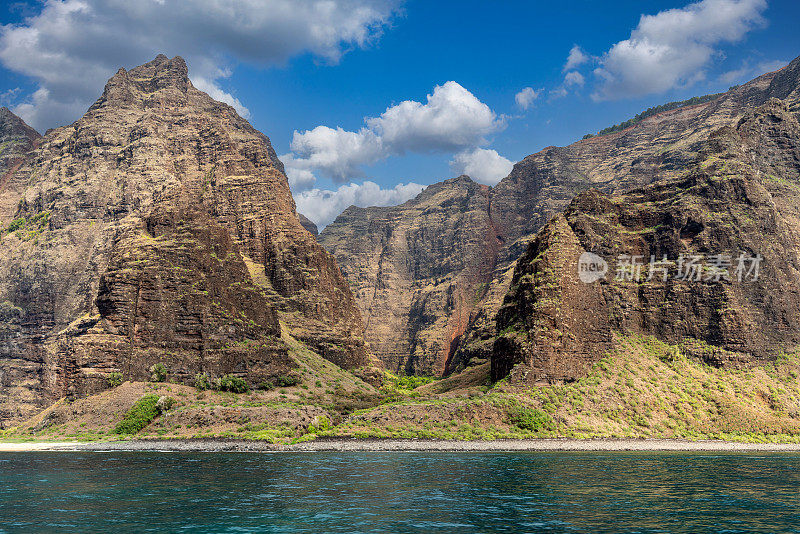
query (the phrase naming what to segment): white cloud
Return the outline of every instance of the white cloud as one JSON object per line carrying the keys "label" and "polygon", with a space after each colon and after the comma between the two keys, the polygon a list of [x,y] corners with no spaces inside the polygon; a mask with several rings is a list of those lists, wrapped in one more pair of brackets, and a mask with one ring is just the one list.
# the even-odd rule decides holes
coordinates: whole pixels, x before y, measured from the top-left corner
{"label": "white cloud", "polygon": [[466,174],[476,181],[484,184],[493,186],[510,173],[514,164],[509,160],[499,155],[495,150],[477,148],[471,151],[467,151],[456,154],[454,158],[450,163],[451,171],[457,174]]}
{"label": "white cloud", "polygon": [[549,94],[549,100],[554,100],[566,97],[568,93],[567,89],[563,86],[557,88],[550,91]]}
{"label": "white cloud", "polygon": [[763,61],[757,64],[755,70],[756,74],[762,74],[779,70],[787,66],[790,61],[778,60],[771,61]]}
{"label": "white cloud", "polygon": [[745,65],[741,67],[741,68],[725,72],[719,76],[719,80],[723,83],[729,84],[733,84],[745,79],[751,74],[753,69],[749,65]]}
{"label": "white cloud", "polygon": [[286,174],[290,188],[293,193],[297,193],[312,188],[316,182],[316,178],[308,166],[302,164],[295,161],[292,154],[290,153],[278,157],[284,165]]}
{"label": "white cloud", "polygon": [[32,126],[42,129],[74,121],[97,96],[105,81],[121,66],[132,67],[150,60],[158,53],[184,56],[190,66],[193,82],[246,113],[236,98],[222,90],[217,82],[229,74],[225,67],[240,62],[261,66],[284,62],[294,55],[309,52],[327,61],[336,62],[347,50],[368,44],[392,18],[401,0],[249,0],[234,2],[227,0],[141,1],[119,0],[45,0],[37,14],[18,24],[0,26],[0,61],[8,69],[34,78],[39,84],[39,90],[17,109]]}
{"label": "white cloud", "polygon": [[436,86],[425,104],[409,100],[388,108],[380,116],[365,119],[366,126],[357,131],[350,131],[321,126],[305,132],[295,132],[291,146],[293,153],[284,157],[284,162],[290,174],[299,170],[308,171],[317,170],[340,182],[364,175],[360,167],[377,162],[393,155],[401,155],[407,152],[427,153],[432,152],[452,152],[485,144],[487,136],[502,129],[505,125],[504,118],[496,115],[491,109],[458,83],[449,81],[440,86]]}
{"label": "white cloud", "polygon": [[206,78],[198,76],[192,76],[191,80],[194,86],[198,89],[205,92],[214,99],[232,106],[244,119],[249,119],[250,115],[250,111],[236,98],[231,94],[226,92],[220,88],[217,80],[210,80]]}
{"label": "white cloud", "polygon": [[349,206],[354,205],[363,207],[374,206],[386,206],[400,204],[418,195],[426,187],[417,183],[399,184],[391,189],[382,189],[377,183],[366,181],[361,184],[352,183],[339,187],[336,191],[313,189],[295,194],[294,198],[297,206],[297,211],[304,214],[318,226],[320,230],[332,222],[343,211]]}
{"label": "white cloud", "polygon": [[601,58],[601,66],[594,71],[601,81],[601,85],[593,95],[594,100],[611,100],[663,92],[675,87],[692,85],[705,77],[705,68],[718,53],[715,46],[721,43],[739,41],[752,29],[761,26],[764,22],[761,13],[766,7],[766,0],[704,0],[681,9],[670,9],[654,15],[643,15],[628,39],[617,43]]}
{"label": "white cloud", "polygon": [[444,151],[487,142],[484,137],[504,127],[504,121],[466,89],[454,81],[449,81],[442,85],[435,87],[433,93],[428,95],[426,104],[408,100],[387,109],[380,117],[367,119],[367,125],[380,136],[385,146],[396,153],[411,151],[419,152]]}
{"label": "white cloud", "polygon": [[312,130],[301,133],[295,131],[291,145],[293,153],[286,156],[284,162],[287,168],[309,171],[318,169],[337,180],[342,181],[361,174],[360,166],[376,162],[384,157],[382,140],[373,132],[364,128],[358,132],[345,131],[341,128],[333,129],[326,126],[318,126]]}
{"label": "white cloud", "polygon": [[572,85],[580,86],[584,86],[585,80],[582,74],[576,71],[570,71],[565,75],[564,82],[564,86],[574,86]]}
{"label": "white cloud", "polygon": [[564,72],[574,69],[585,63],[589,60],[589,56],[586,55],[578,45],[574,45],[570,51],[567,61],[564,66],[563,69]]}
{"label": "white cloud", "polygon": [[0,105],[5,106],[9,105],[17,99],[21,92],[21,88],[18,87],[10,89],[0,93]]}
{"label": "white cloud", "polygon": [[515,95],[515,101],[518,106],[523,110],[527,110],[539,96],[541,92],[536,90],[531,87],[526,87],[521,90]]}

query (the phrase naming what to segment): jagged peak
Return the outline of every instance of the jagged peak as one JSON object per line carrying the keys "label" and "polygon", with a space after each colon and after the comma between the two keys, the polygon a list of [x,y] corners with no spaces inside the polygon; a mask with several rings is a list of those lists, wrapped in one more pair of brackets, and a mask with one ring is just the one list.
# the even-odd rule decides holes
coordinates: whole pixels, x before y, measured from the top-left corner
{"label": "jagged peak", "polygon": [[129,75],[138,78],[152,78],[167,77],[172,79],[188,81],[188,68],[184,59],[180,56],[176,56],[171,59],[167,58],[164,54],[159,54],[151,61],[130,70]]}
{"label": "jagged peak", "polygon": [[471,177],[465,174],[460,175],[460,176],[448,179],[441,183],[448,184],[465,184],[467,185],[476,183]]}
{"label": "jagged peak", "polygon": [[93,107],[93,109],[105,103],[129,103],[138,100],[137,95],[148,95],[161,90],[167,90],[181,94],[185,94],[192,85],[188,77],[188,68],[184,59],[180,56],[176,56],[170,59],[162,53],[149,62],[128,70],[120,68],[115,75],[110,78],[105,87],[103,95]]}
{"label": "jagged peak", "polygon": [[800,56],[799,56],[777,72],[771,82],[768,93],[772,96],[782,99],[789,97],[793,93],[797,93],[800,89]]}
{"label": "jagged peak", "polygon": [[42,136],[31,127],[21,118],[15,114],[8,108],[4,106],[0,108],[0,133],[3,137],[12,136],[24,136],[34,141]]}

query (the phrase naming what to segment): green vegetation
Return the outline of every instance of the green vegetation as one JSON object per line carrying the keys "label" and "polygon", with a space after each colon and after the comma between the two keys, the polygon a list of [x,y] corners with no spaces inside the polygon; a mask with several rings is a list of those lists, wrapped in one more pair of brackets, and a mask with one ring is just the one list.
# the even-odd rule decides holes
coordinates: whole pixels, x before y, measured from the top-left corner
{"label": "green vegetation", "polygon": [[293,387],[298,385],[302,383],[302,379],[298,374],[289,373],[291,374],[282,375],[278,376],[275,380],[275,385],[278,387]]}
{"label": "green vegetation", "polygon": [[385,373],[387,386],[391,389],[404,390],[409,391],[438,380],[438,377],[424,376],[399,376],[389,372]]}
{"label": "green vegetation", "polygon": [[207,373],[196,373],[194,380],[194,387],[200,391],[204,391],[212,388],[212,383]]}
{"label": "green vegetation", "polygon": [[489,388],[473,388],[468,396],[387,396],[381,406],[358,412],[323,435],[344,435],[366,438],[493,439],[543,437],[606,438],[720,439],[753,442],[800,442],[800,354],[782,354],[775,363],[749,368],[718,368],[703,363],[702,358],[712,353],[722,355],[721,349],[690,339],[680,345],[669,345],[651,337],[632,335],[618,338],[617,349],[594,365],[588,376],[574,382],[539,386],[510,385],[502,381]]}
{"label": "green vegetation", "polygon": [[159,415],[160,411],[158,404],[160,396],[152,393],[141,398],[131,407],[117,426],[114,431],[117,434],[136,434],[147,426]]}
{"label": "green vegetation", "polygon": [[19,218],[12,221],[8,226],[5,231],[5,233],[11,233],[16,231],[23,227],[26,223],[26,219],[24,218]]}
{"label": "green vegetation", "polygon": [[24,241],[34,240],[48,227],[51,215],[49,211],[44,211],[30,217],[21,217],[14,220],[5,228],[0,230],[0,237],[7,234],[16,233],[17,236]]}
{"label": "green vegetation", "polygon": [[508,412],[510,422],[519,428],[525,430],[535,432],[549,428],[552,423],[551,417],[546,413],[541,410],[532,408],[525,406],[519,405],[511,408]]}
{"label": "green vegetation", "polygon": [[274,381],[267,380],[263,381],[256,386],[257,391],[258,390],[266,391],[270,391],[276,388]]}
{"label": "green vegetation", "polygon": [[215,389],[222,391],[236,393],[245,393],[250,390],[247,383],[244,379],[228,374],[218,379],[215,384]]}
{"label": "green vegetation", "polygon": [[123,383],[124,379],[122,373],[116,372],[112,372],[106,377],[109,387],[114,388],[119,386]]}
{"label": "green vegetation", "polygon": [[154,382],[165,382],[168,374],[166,366],[162,363],[158,363],[150,367],[149,371],[151,374],[151,380]]}
{"label": "green vegetation", "polygon": [[329,419],[324,416],[320,416],[316,418],[315,423],[309,426],[308,433],[311,434],[315,434],[326,431],[331,429],[331,425]]}
{"label": "green vegetation", "polygon": [[[697,97],[693,97],[687,100],[671,102],[650,108],[638,114],[634,117],[626,121],[600,130],[596,135],[601,136],[627,129],[647,118],[663,112],[669,111],[683,107],[701,104],[707,102],[717,99],[725,93],[716,93]],[[588,134],[583,137],[584,140],[595,136],[595,134]]]}
{"label": "green vegetation", "polygon": [[[141,397],[116,426],[108,426],[108,416],[85,416],[77,422],[51,417],[47,412],[4,437],[107,439],[117,434],[177,437],[220,437],[265,440],[279,444],[339,436],[363,438],[415,438],[469,440],[545,438],[624,438],[719,439],[754,442],[800,442],[800,355],[793,352],[780,355],[775,362],[751,367],[714,367],[703,362],[737,356],[694,339],[672,346],[651,337],[630,335],[616,337],[616,348],[595,364],[584,379],[539,386],[501,382],[487,386],[488,364],[470,368],[459,376],[436,382],[435,387],[423,387],[435,380],[430,377],[403,377],[388,373],[383,387],[378,391],[291,340],[299,366],[284,376],[300,377],[299,386],[288,390],[287,381],[250,391],[243,379],[229,375],[215,380],[200,372],[195,378],[196,389],[173,383],[130,383],[141,390]],[[110,389],[93,402],[103,410],[114,406],[115,395],[130,392],[126,387],[119,394]],[[85,413],[86,404],[76,409],[69,405],[90,400],[60,401],[51,410],[67,413]],[[157,417],[168,409],[170,417]]]}

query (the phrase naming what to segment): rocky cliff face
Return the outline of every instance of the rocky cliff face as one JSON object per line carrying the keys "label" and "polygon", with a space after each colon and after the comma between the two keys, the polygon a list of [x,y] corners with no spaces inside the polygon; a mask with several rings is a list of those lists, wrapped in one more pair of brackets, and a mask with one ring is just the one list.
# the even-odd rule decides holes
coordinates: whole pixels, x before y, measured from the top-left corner
{"label": "rocky cliff face", "polygon": [[537,232],[550,218],[562,212],[576,195],[591,188],[607,194],[619,194],[635,188],[680,176],[695,161],[711,133],[740,119],[749,112],[773,98],[781,99],[790,107],[796,106],[800,100],[800,57],[779,71],[765,74],[724,94],[720,98],[703,104],[681,108],[652,116],[626,130],[581,141],[566,147],[549,147],[517,163],[509,176],[491,190],[491,209],[494,227],[507,246],[501,250],[497,263],[498,267],[486,298],[475,311],[470,327],[463,337],[452,359],[454,367],[458,368],[473,359],[484,359],[490,357],[496,333],[494,318],[510,285],[514,263]]}
{"label": "rocky cliff face", "polygon": [[328,359],[346,368],[367,364],[360,316],[348,287],[334,261],[299,221],[283,169],[267,137],[254,129],[232,109],[192,87],[183,59],[160,57],[130,71],[121,69],[107,84],[102,96],[77,123],[49,132],[0,185],[2,244],[0,251],[0,303],[6,333],[0,335],[0,418],[17,418],[61,396],[89,393],[103,388],[109,372],[122,372],[127,379],[146,379],[148,367],[163,362],[176,379],[187,379],[199,371],[215,375],[234,372],[254,383],[291,365],[280,337],[281,325]]}
{"label": "rocky cliff face", "polygon": [[319,234],[318,229],[315,223],[314,223],[301,213],[298,213],[298,217],[301,224],[304,228],[316,238]]}
{"label": "rocky cliff face", "polygon": [[[2,190],[24,160],[26,155],[36,146],[41,138],[39,134],[18,117],[5,107],[0,107],[0,190]],[[11,200],[0,196],[0,221],[4,221],[6,217],[12,213],[15,206],[2,204],[1,202]]]}
{"label": "rocky cliff face", "polygon": [[[781,71],[765,74],[706,103],[665,112],[649,118],[626,130],[585,140],[566,147],[549,147],[517,163],[509,176],[487,192],[470,196],[475,200],[459,206],[446,194],[424,192],[420,197],[399,208],[350,208],[322,233],[320,240],[334,254],[355,291],[359,306],[366,319],[366,337],[375,352],[390,368],[423,373],[453,372],[472,362],[481,363],[491,357],[497,332],[495,317],[511,284],[515,263],[539,230],[552,217],[564,210],[575,196],[592,188],[611,195],[680,176],[693,164],[712,132],[736,121],[771,98],[781,99],[790,107],[800,102],[800,57]],[[438,192],[454,187],[450,181],[430,187]],[[447,256],[453,253],[460,254],[458,262]],[[461,294],[460,300],[449,298],[450,294]],[[487,278],[487,269],[495,269]]]}
{"label": "rocky cliff face", "polygon": [[493,231],[490,217],[488,188],[462,176],[429,187],[416,198],[400,206],[388,208],[349,208],[320,234],[320,241],[341,263],[343,272],[350,283],[366,322],[366,338],[371,348],[390,369],[411,374],[443,374],[453,347],[468,325],[470,311],[485,293],[492,275],[497,250],[501,245]]}
{"label": "rocky cliff face", "polygon": [[[737,122],[716,131],[701,145],[696,162],[678,176],[614,197],[592,190],[578,195],[563,214],[553,218],[535,238],[516,266],[510,290],[497,316],[498,337],[493,346],[492,370],[495,380],[510,375],[513,381],[571,380],[580,377],[611,348],[615,334],[648,334],[673,344],[686,343],[686,350],[715,365],[737,364],[773,358],[782,351],[792,351],[800,341],[800,129],[796,104],[775,98],[749,112]],[[606,278],[590,283],[580,280],[578,259],[587,251],[600,256],[610,265]],[[651,272],[651,258],[659,262]]]}

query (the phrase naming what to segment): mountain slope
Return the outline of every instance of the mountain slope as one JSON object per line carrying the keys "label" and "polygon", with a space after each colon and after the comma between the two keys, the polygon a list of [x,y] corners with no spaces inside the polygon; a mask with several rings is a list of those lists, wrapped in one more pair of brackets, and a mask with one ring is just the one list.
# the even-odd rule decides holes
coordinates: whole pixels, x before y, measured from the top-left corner
{"label": "mountain slope", "polygon": [[366,338],[371,348],[391,370],[411,374],[443,374],[452,346],[467,326],[472,306],[482,297],[494,267],[495,250],[501,245],[491,230],[488,189],[463,175],[429,187],[414,199],[400,206],[385,208],[349,208],[320,234],[319,240],[340,262],[345,277],[349,280],[366,323]]}
{"label": "mountain slope", "polygon": [[[614,197],[593,190],[577,195],[563,215],[556,216],[541,230],[517,264],[510,289],[497,316],[498,337],[493,348],[492,373],[495,380],[509,376],[516,382],[571,380],[585,376],[595,363],[613,348],[615,335],[650,335],[670,344],[683,344],[681,350],[714,365],[744,366],[794,351],[800,344],[800,122],[785,101],[774,99],[746,114],[739,122],[715,131],[703,146],[695,164],[679,176]],[[579,276],[579,258],[588,251],[608,261],[609,271],[604,279],[589,283]],[[651,257],[661,262],[648,274]],[[632,262],[645,265],[640,274]]]}
{"label": "mountain slope", "polygon": [[[5,107],[0,107],[0,190],[6,188],[8,181],[12,179],[14,173],[23,162],[27,153],[31,151],[41,139],[40,135],[22,120]],[[11,204],[4,204],[3,202],[14,202],[11,198],[0,196],[0,225],[8,222],[3,216],[8,217],[17,206]]]}
{"label": "mountain slope", "polygon": [[0,188],[0,206],[11,207],[0,214],[3,229],[0,256],[0,298],[11,334],[0,340],[0,418],[18,418],[62,396],[88,394],[104,389],[109,373],[120,372],[128,379],[146,379],[151,365],[162,362],[175,380],[188,380],[200,371],[215,375],[234,373],[256,383],[293,365],[280,338],[281,322],[298,338],[339,366],[351,368],[369,363],[361,335],[363,326],[353,298],[334,261],[300,223],[283,169],[268,139],[227,106],[192,87],[184,60],[160,55],[151,62],[128,71],[121,69],[109,80],[102,95],[77,123],[49,132]]}
{"label": "mountain slope", "polygon": [[[781,99],[791,108],[800,102],[800,57],[779,72],[767,73],[710,101],[649,116],[629,129],[581,141],[566,147],[549,147],[518,162],[509,176],[487,192],[488,202],[461,232],[450,232],[438,223],[426,219],[431,212],[443,213],[452,224],[463,224],[460,218],[474,212],[471,205],[463,211],[454,210],[448,196],[421,194],[429,211],[419,212],[413,207],[418,198],[399,208],[350,208],[322,233],[319,241],[333,252],[346,277],[356,288],[356,298],[366,321],[366,337],[376,355],[390,367],[423,374],[460,370],[470,362],[481,363],[491,357],[496,330],[495,317],[510,286],[515,260],[524,252],[528,243],[550,218],[564,210],[576,195],[591,188],[613,195],[678,176],[693,164],[711,133],[736,121],[771,98]],[[438,250],[455,250],[461,255],[457,262],[435,256],[430,247],[400,246],[386,236],[395,227],[428,227],[430,235],[439,236]],[[415,305],[429,292],[438,292],[436,281],[449,280],[449,293],[474,296],[470,302],[462,298],[460,306],[438,305],[430,315],[418,313],[428,304]],[[416,279],[408,273],[434,259],[440,267],[436,278]],[[481,265],[481,276],[463,282],[462,273],[466,265]],[[414,342],[415,331],[424,331],[427,338],[439,341],[427,346]],[[404,366],[402,362],[427,360],[436,364]],[[445,292],[440,292],[436,302],[446,303]],[[376,295],[392,294],[375,305]],[[387,225],[388,213],[399,214]],[[488,278],[484,270],[491,265],[494,271]],[[418,325],[410,333],[408,324]],[[430,188],[447,187],[447,182]],[[387,321],[394,327],[383,327]]]}

